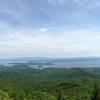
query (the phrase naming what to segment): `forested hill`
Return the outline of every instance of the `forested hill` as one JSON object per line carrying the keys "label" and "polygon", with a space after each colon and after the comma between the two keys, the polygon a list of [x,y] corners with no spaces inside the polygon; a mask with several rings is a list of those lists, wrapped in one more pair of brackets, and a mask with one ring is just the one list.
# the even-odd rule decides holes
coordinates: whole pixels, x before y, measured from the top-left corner
{"label": "forested hill", "polygon": [[0,100],[100,100],[100,68],[82,68],[84,69],[78,68],[67,68],[69,69],[63,68],[48,68],[40,70],[40,69],[30,69],[8,68],[3,68],[5,69],[0,69]]}

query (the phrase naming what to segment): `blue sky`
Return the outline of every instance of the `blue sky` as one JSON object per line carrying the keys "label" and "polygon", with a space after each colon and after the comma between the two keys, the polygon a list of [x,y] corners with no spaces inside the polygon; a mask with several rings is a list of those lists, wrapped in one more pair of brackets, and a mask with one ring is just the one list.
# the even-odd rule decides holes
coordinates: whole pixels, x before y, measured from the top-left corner
{"label": "blue sky", "polygon": [[99,47],[100,41],[100,0],[0,0],[0,57],[18,57],[22,56],[43,57],[77,57],[96,56],[100,56],[100,45]]}

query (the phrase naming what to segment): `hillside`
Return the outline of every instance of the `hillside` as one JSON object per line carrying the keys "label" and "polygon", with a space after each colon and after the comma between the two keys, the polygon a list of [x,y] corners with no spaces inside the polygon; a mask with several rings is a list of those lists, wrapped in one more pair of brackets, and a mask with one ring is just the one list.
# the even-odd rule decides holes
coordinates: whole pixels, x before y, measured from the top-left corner
{"label": "hillside", "polygon": [[[18,69],[10,68],[7,68],[0,70],[0,88],[2,92],[6,93],[6,96],[8,93],[8,97],[12,99],[13,100],[100,100],[100,99],[99,95],[100,79],[99,68],[83,68],[85,69],[77,68],[71,68],[67,69],[63,68],[49,68],[41,70],[37,69]],[[94,98],[99,98],[99,99],[91,99],[93,98],[96,93],[96,97]],[[0,100],[6,100],[1,98]],[[5,99],[8,100],[10,99]],[[0,95],[1,97],[1,93]]]}

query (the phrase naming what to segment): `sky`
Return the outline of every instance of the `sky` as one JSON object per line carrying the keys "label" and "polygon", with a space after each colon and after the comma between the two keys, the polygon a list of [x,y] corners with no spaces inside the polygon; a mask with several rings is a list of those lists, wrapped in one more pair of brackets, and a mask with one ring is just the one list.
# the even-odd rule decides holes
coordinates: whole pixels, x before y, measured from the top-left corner
{"label": "sky", "polygon": [[100,56],[100,45],[99,47],[100,41],[100,0],[0,0],[0,58],[21,57],[83,57],[96,56]]}

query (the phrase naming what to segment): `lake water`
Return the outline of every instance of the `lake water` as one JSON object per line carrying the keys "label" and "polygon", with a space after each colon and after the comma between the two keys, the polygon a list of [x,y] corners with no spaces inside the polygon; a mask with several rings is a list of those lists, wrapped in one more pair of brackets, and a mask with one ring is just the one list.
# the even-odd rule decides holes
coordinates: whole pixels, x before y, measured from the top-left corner
{"label": "lake water", "polygon": [[[44,63],[43,67],[68,67],[66,68],[73,67],[82,67],[80,68],[85,67],[100,67],[100,58],[68,58],[70,59],[66,58],[67,59],[46,59],[48,60],[44,59],[46,60],[42,59],[38,61],[39,60],[31,60],[32,63],[32,61],[34,62],[41,63],[39,62],[43,63],[42,62]],[[0,65],[3,65],[11,67],[13,64],[10,63],[28,63],[28,61],[18,60],[0,60]],[[49,63],[48,62],[52,64],[54,65],[45,65],[45,63]]]}

